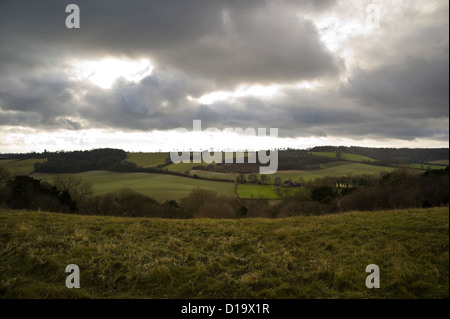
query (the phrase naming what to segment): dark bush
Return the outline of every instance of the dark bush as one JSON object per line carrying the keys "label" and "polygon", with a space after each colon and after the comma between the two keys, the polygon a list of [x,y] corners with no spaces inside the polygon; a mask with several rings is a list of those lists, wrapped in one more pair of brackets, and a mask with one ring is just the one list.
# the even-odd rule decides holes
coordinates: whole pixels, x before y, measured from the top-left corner
{"label": "dark bush", "polygon": [[75,212],[77,209],[77,203],[73,200],[67,191],[60,191],[54,186],[28,176],[22,176],[18,175],[6,182],[6,188],[3,192],[5,197],[3,200],[7,206],[14,209],[43,210],[65,212]]}
{"label": "dark bush", "polygon": [[145,195],[141,194],[129,189],[123,189],[116,192],[94,197],[87,201],[80,209],[82,213],[98,215],[120,216],[133,217],[163,217],[164,207],[155,200]]}
{"label": "dark bush", "polygon": [[335,199],[338,195],[338,193],[334,187],[328,186],[321,186],[317,187],[314,187],[311,191],[311,198],[313,201],[317,201],[324,204],[331,203],[331,201]]}

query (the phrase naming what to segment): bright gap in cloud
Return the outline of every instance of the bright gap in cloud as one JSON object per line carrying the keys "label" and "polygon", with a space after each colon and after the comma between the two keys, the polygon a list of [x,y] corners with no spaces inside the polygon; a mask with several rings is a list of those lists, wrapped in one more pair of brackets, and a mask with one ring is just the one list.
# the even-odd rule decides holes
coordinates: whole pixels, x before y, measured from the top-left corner
{"label": "bright gap in cloud", "polygon": [[188,96],[188,100],[196,100],[202,104],[211,104],[217,101],[221,101],[226,100],[231,98],[235,98],[248,96],[263,97],[271,97],[277,94],[279,90],[280,86],[275,84],[268,86],[255,85],[249,86],[240,86],[234,91],[217,91],[202,95],[202,96],[196,99]]}
{"label": "bright gap in cloud", "polygon": [[110,89],[116,80],[122,78],[128,81],[137,83],[144,78],[152,73],[153,67],[148,59],[141,59],[137,61],[112,58],[106,58],[98,61],[86,60],[79,61],[74,63],[71,72],[72,79],[84,81],[84,80],[88,80],[94,84],[104,89]]}
{"label": "bright gap in cloud", "polygon": [[369,41],[373,41],[372,37],[379,35],[383,28],[383,22],[388,13],[384,11],[383,2],[376,0],[370,2],[376,2],[374,3],[359,1],[343,1],[337,4],[333,14],[322,14],[318,16],[305,16],[300,13],[298,15],[301,17],[310,19],[315,25],[318,31],[321,41],[327,48],[332,53],[337,55],[345,61],[347,65],[352,65],[358,62],[354,60],[354,52],[357,48],[349,46],[348,41],[355,37],[365,37]]}

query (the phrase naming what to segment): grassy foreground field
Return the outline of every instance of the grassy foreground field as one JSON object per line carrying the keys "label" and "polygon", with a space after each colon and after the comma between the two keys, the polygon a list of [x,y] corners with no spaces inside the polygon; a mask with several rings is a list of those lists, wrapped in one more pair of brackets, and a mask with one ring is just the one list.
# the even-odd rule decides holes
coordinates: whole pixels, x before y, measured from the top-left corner
{"label": "grassy foreground field", "polygon": [[[300,217],[285,219],[206,220],[172,220],[68,215],[52,213],[0,210],[0,298],[274,298],[449,298],[449,207],[422,209],[340,214],[317,217]],[[80,289],[65,288],[65,266],[76,263],[80,268]],[[368,264],[377,264],[380,269],[380,289],[368,289],[365,285],[366,275],[365,269]]]}

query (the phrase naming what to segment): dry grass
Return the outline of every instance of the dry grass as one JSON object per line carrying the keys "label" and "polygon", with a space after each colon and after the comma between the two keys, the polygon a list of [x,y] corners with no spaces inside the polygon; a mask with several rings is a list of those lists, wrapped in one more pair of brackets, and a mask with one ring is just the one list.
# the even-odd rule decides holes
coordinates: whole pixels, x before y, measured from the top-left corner
{"label": "dry grass", "polygon": [[[357,212],[316,217],[299,217],[283,219],[214,220],[210,219],[186,220],[174,220],[67,215],[52,213],[0,210],[0,297],[5,298],[283,298],[449,298],[449,214],[448,207],[425,210],[417,209],[371,212],[365,213]],[[65,285],[65,266],[72,263],[77,264],[81,271],[81,289],[67,289]],[[366,289],[365,284],[365,266],[374,263],[380,267],[381,289]]]}

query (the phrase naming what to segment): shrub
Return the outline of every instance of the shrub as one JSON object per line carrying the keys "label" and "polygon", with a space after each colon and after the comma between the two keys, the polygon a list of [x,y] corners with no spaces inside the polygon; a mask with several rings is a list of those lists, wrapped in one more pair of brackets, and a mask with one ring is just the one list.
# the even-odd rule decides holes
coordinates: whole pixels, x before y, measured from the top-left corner
{"label": "shrub", "polygon": [[18,175],[6,182],[6,189],[3,193],[7,196],[4,200],[8,207],[15,209],[41,210],[67,212],[75,212],[77,209],[77,204],[71,197],[67,191],[60,191],[54,186],[31,177]]}
{"label": "shrub", "polygon": [[93,197],[86,201],[80,209],[82,213],[100,215],[118,216],[139,217],[163,217],[163,207],[155,200],[145,195],[141,194],[129,189],[123,189],[116,192]]}
{"label": "shrub", "polygon": [[189,216],[196,216],[199,212],[200,207],[204,204],[209,201],[215,201],[217,197],[217,193],[215,191],[203,189],[199,187],[192,189],[189,195],[183,202],[183,206]]}

